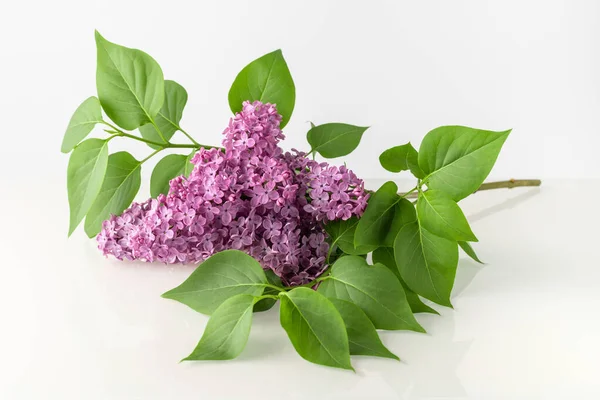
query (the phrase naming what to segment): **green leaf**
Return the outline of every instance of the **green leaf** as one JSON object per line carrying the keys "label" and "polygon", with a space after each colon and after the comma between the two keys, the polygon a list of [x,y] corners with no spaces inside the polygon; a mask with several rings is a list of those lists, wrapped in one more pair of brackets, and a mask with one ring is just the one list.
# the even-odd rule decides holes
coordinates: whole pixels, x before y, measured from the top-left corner
{"label": "green leaf", "polygon": [[[180,123],[184,109],[188,99],[188,95],[186,90],[181,85],[174,81],[168,80],[164,80],[164,103],[155,118],[155,122],[166,141],[170,140],[177,130],[181,130]],[[139,128],[141,134],[145,139],[160,143],[164,142],[154,126],[151,124],[146,124]],[[149,143],[149,146],[155,149],[160,147]]]}
{"label": "green leaf", "polygon": [[466,218],[457,203],[450,198],[447,194],[439,190],[430,189],[420,194],[417,204],[417,213],[420,223],[423,228],[436,235],[447,239],[459,241],[478,241],[471,229]]}
{"label": "green leaf", "polygon": [[152,121],[162,107],[164,99],[164,80],[162,70],[156,61],[147,54],[139,50],[127,48],[110,42],[104,39],[97,30],[95,34],[97,49],[97,67],[96,82],[99,100],[108,117],[122,128],[128,130],[133,130]]}
{"label": "green leaf", "polygon": [[193,150],[187,157],[187,161],[184,168],[184,175],[187,177],[189,177],[195,166],[191,161],[196,153],[196,150]]}
{"label": "green leaf", "polygon": [[70,216],[69,237],[90,209],[101,189],[107,167],[108,159],[108,144],[106,140],[94,139],[88,139],[77,146],[70,157],[67,172],[67,179],[68,197],[70,209]]}
{"label": "green leaf", "polygon": [[395,259],[402,277],[411,290],[424,297],[441,305],[451,307],[450,296],[454,281],[458,259],[458,247],[456,242],[439,237],[420,227],[417,221],[406,225],[398,233],[394,246]]}
{"label": "green leaf", "polygon": [[61,150],[64,153],[68,153],[88,135],[97,123],[102,122],[102,116],[101,107],[99,101],[96,97],[92,96],[85,100],[75,111],[71,118],[63,139]]}
{"label": "green leaf", "polygon": [[331,239],[331,246],[337,245],[344,253],[351,255],[360,255],[367,254],[374,250],[377,246],[366,245],[354,246],[354,237],[356,228],[359,221],[355,216],[347,220],[334,220],[329,222],[325,225],[325,229],[330,237]]}
{"label": "green leaf", "polygon": [[350,359],[348,337],[343,319],[333,304],[324,296],[308,288],[297,288],[285,293],[281,293],[280,321],[294,347],[300,356],[308,361],[318,364],[334,367],[353,370]]}
{"label": "green leaf", "polygon": [[253,258],[240,250],[226,250],[215,254],[200,264],[198,268],[179,286],[163,294],[162,297],[178,301],[201,313],[209,315],[215,311],[220,304],[230,297],[240,294],[248,294],[254,296],[260,296],[263,292],[267,279],[261,265]]}
{"label": "green leaf", "polygon": [[362,355],[389,358],[400,360],[397,356],[389,351],[383,344],[380,339],[374,325],[360,307],[350,302],[334,298],[329,299],[341,315],[345,325],[348,336],[350,355]]}
{"label": "green leaf", "polygon": [[425,175],[418,165],[418,154],[410,142],[404,145],[398,146],[386,150],[378,157],[383,168],[391,172],[397,172],[409,170],[418,178],[423,178]]}
{"label": "green leaf", "polygon": [[359,144],[363,134],[369,128],[340,123],[326,123],[328,124],[319,125],[310,129],[307,134],[307,139],[311,147],[311,151],[315,151],[325,158],[334,158],[350,154]]}
{"label": "green leaf", "polygon": [[395,261],[393,248],[389,247],[381,247],[372,252],[373,262],[382,264],[389,268],[396,276],[399,280],[404,290],[408,302],[413,313],[428,313],[439,314],[437,311],[423,303],[419,296],[409,288],[400,275],[400,273]]}
{"label": "green leaf", "polygon": [[201,339],[192,353],[181,361],[190,360],[227,360],[236,358],[245,348],[250,332],[252,320],[252,308],[256,301],[255,297],[245,294],[241,294],[232,297],[224,301],[214,312],[210,318]]}
{"label": "green leaf", "polygon": [[405,329],[424,332],[424,330],[415,319],[400,283],[389,269],[379,263],[370,267],[363,258],[356,256],[344,256],[337,260],[332,267],[330,275],[320,283],[318,291],[327,297],[350,301],[362,308],[377,328],[391,330]]}
{"label": "green leaf", "polygon": [[458,244],[465,253],[472,259],[477,262],[481,264],[484,264],[478,257],[471,245],[468,242],[464,241],[458,241]]}
{"label": "green leaf", "polygon": [[376,248],[384,244],[394,217],[396,204],[402,199],[397,194],[398,188],[394,182],[390,181],[383,184],[370,198],[366,209],[357,226],[355,234],[355,245],[370,245]]}
{"label": "green leaf", "polygon": [[141,181],[141,164],[132,155],[127,152],[119,152],[108,156],[108,165],[102,187],[92,206],[87,214],[85,224],[85,230],[90,238],[97,235],[101,231],[103,221],[109,219],[112,214],[118,215],[124,210],[131,205],[139,189]]}
{"label": "green leaf", "polygon": [[400,229],[406,224],[414,221],[417,219],[414,205],[410,201],[402,197],[394,207],[393,216],[385,237],[382,244],[387,247],[393,247],[395,239]]}
{"label": "green leaf", "polygon": [[[254,306],[253,312],[263,312],[268,310],[273,307],[277,300],[270,298],[264,298],[257,302]],[[279,287],[283,287],[280,277],[275,274],[270,268],[264,271],[267,278],[268,283]],[[266,295],[278,295],[279,291],[275,289],[270,287],[266,287],[263,294]]]}
{"label": "green leaf", "polygon": [[258,100],[264,103],[268,103],[275,104],[280,115],[282,114],[281,129],[287,124],[292,114],[295,103],[295,86],[291,74],[280,49],[261,57],[248,64],[237,76],[229,92],[228,97],[230,107],[232,112],[236,113],[242,110],[242,103],[245,101],[253,102]]}
{"label": "green leaf", "polygon": [[150,190],[152,197],[156,197],[160,194],[167,194],[170,188],[169,184],[170,180],[180,175],[184,175],[187,164],[189,164],[188,155],[172,154],[166,156],[157,163],[151,175]]}
{"label": "green leaf", "polygon": [[491,170],[497,158],[503,144],[511,131],[496,132],[481,130],[460,126],[443,126],[433,130],[426,135],[421,144],[419,152],[419,166],[428,175],[424,179],[429,189],[438,189],[448,193],[453,200],[458,201],[464,198],[478,189]]}

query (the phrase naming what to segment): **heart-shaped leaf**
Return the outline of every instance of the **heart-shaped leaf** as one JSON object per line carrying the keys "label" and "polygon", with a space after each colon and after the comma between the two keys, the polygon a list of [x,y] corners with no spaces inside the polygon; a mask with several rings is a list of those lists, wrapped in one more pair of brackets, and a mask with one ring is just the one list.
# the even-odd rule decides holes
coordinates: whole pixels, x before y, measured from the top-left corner
{"label": "heart-shaped leaf", "polygon": [[76,110],[71,118],[63,139],[61,150],[64,153],[68,153],[88,135],[97,123],[102,123],[102,115],[100,103],[96,97],[92,96],[85,100]]}
{"label": "heart-shaped leaf", "polygon": [[380,264],[369,266],[364,258],[356,256],[344,256],[337,260],[332,267],[330,275],[320,283],[318,291],[327,297],[349,301],[360,307],[372,321],[376,328],[381,329],[393,330],[404,329],[424,332],[424,330],[415,319],[400,283],[389,269]]}
{"label": "heart-shaped leaf", "polygon": [[394,218],[395,208],[401,199],[397,194],[398,188],[394,182],[390,181],[385,183],[369,198],[367,207],[357,226],[355,234],[355,246],[368,245],[378,247],[384,244]]}
{"label": "heart-shaped leaf", "polygon": [[187,357],[182,360],[227,360],[236,358],[245,348],[249,336],[252,320],[252,309],[256,301],[255,297],[245,294],[241,294],[232,297],[224,301],[214,312],[210,318],[201,339],[192,353]]}
{"label": "heart-shaped leaf", "polygon": [[94,139],[88,139],[77,146],[70,156],[67,172],[67,179],[68,197],[70,209],[70,217],[69,236],[74,230],[88,212],[101,189],[107,167],[108,159],[108,144],[106,140]]}
{"label": "heart-shaped leaf", "polygon": [[350,354],[353,355],[362,355],[389,358],[400,360],[397,356],[389,351],[383,344],[373,324],[361,308],[351,302],[334,298],[329,299],[341,315],[347,330]]}
{"label": "heart-shaped leaf", "polygon": [[164,80],[162,70],[156,61],[147,54],[139,50],[127,48],[110,42],[105,39],[96,31],[95,35],[97,47],[97,67],[96,82],[99,100],[108,117],[123,129],[133,130],[152,121],[162,107],[164,99]]}
{"label": "heart-shaped leaf", "polygon": [[457,203],[450,198],[447,194],[439,190],[430,189],[420,194],[417,203],[417,212],[420,223],[423,228],[438,236],[457,241],[478,241],[471,229],[466,218]]}
{"label": "heart-shaped leaf", "polygon": [[261,57],[248,64],[237,76],[229,92],[228,98],[230,107],[232,112],[236,113],[242,110],[242,103],[245,101],[253,102],[258,100],[264,103],[268,103],[275,104],[278,112],[282,115],[281,128],[285,126],[291,117],[295,103],[295,86],[286,62],[280,49]]}
{"label": "heart-shaped leaf", "polygon": [[307,139],[311,147],[311,151],[317,152],[325,158],[334,158],[344,156],[350,154],[359,144],[363,134],[369,128],[340,123],[326,123],[328,124],[319,125],[310,129],[307,134]]}
{"label": "heart-shaped leaf", "polygon": [[308,288],[297,288],[285,293],[281,293],[280,322],[299,355],[308,361],[318,364],[334,367],[353,370],[350,359],[348,337],[343,319],[333,304],[324,296]]}
{"label": "heart-shaped leaf", "polygon": [[179,286],[163,294],[164,298],[172,299],[187,305],[198,312],[210,315],[227,299],[238,294],[248,294],[254,296],[260,296],[263,292],[267,279],[261,266],[254,258],[239,250],[226,250],[215,254],[200,264],[198,268]]}
{"label": "heart-shaped leaf", "polygon": [[404,226],[398,234],[394,246],[395,259],[402,277],[411,290],[424,297],[439,304],[451,307],[450,296],[454,281],[458,259],[458,246],[456,242],[439,237],[420,227],[418,222],[413,222]]}
{"label": "heart-shaped leaf", "polygon": [[347,220],[343,220],[339,219],[328,222],[325,226],[325,230],[326,230],[331,239],[331,246],[337,245],[343,252],[349,255],[360,255],[367,254],[374,250],[377,246],[367,245],[354,246],[354,239],[355,231],[359,221],[355,216]]}
{"label": "heart-shaped leaf", "polygon": [[177,154],[172,154],[166,156],[157,163],[151,175],[150,188],[151,196],[156,197],[161,194],[167,194],[170,188],[169,183],[171,179],[181,175],[185,175],[186,167],[189,162],[188,156]]}
{"label": "heart-shaped leaf", "polygon": [[373,262],[382,264],[389,268],[396,276],[399,280],[404,290],[408,302],[413,313],[428,313],[439,314],[437,311],[423,303],[419,296],[415,292],[411,290],[401,277],[394,258],[394,250],[390,247],[381,247],[373,251],[372,258]]}
{"label": "heart-shaped leaf", "polygon": [[403,145],[394,147],[384,151],[379,158],[382,167],[391,172],[398,172],[408,170],[412,172],[415,177],[424,179],[425,175],[418,165],[418,153],[410,143]]}
{"label": "heart-shaped leaf", "polygon": [[460,126],[442,126],[431,131],[424,137],[419,150],[419,165],[423,171],[427,175],[424,179],[430,189],[438,189],[448,193],[453,200],[458,201],[477,190],[491,170],[505,141],[511,130],[500,132],[487,131]]}
{"label": "heart-shaped leaf", "polygon": [[[163,138],[168,141],[170,140],[177,130],[181,130],[180,123],[184,109],[188,99],[187,91],[180,85],[176,82],[171,80],[164,80],[164,103],[155,118],[155,122],[162,134],[162,138],[154,125],[150,124],[143,125],[139,129],[142,136],[146,139],[155,142],[164,142]],[[149,143],[149,146],[155,149],[160,147]]]}
{"label": "heart-shaped leaf", "polygon": [[86,217],[85,226],[85,230],[89,237],[94,237],[99,233],[102,227],[102,222],[110,218],[111,214],[118,215],[130,205],[134,199],[139,189],[141,181],[141,164],[132,155],[127,152],[119,152],[108,156],[108,166],[106,170],[106,174],[100,191]]}

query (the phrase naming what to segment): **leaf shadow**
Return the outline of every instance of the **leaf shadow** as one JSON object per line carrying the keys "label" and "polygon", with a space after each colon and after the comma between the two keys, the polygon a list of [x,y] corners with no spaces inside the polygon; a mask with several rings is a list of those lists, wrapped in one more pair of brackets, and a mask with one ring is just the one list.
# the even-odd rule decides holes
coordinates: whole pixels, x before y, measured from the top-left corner
{"label": "leaf shadow", "polygon": [[505,210],[511,209],[525,202],[531,198],[539,194],[541,189],[538,186],[527,191],[496,205],[492,206],[473,214],[468,217],[469,222],[473,223],[480,220],[497,213]]}

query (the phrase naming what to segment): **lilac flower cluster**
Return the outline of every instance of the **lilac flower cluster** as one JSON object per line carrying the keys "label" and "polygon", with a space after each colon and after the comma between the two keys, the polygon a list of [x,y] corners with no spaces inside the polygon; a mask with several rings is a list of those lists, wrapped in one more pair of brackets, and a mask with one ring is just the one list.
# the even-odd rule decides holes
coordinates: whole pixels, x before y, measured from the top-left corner
{"label": "lilac flower cluster", "polygon": [[168,263],[197,263],[224,249],[239,249],[256,258],[265,269],[271,269],[289,286],[308,283],[321,273],[326,266],[325,260],[329,249],[323,224],[334,219],[347,219],[354,215],[360,216],[365,209],[368,196],[360,179],[345,167],[338,167],[308,159],[305,153],[296,151],[283,153],[277,143],[285,137],[279,128],[281,119],[274,105],[257,102],[244,102],[243,110],[232,118],[224,132],[224,153],[217,149],[200,149],[191,161],[196,165],[188,178],[181,176],[171,180],[169,193],[139,204],[135,203],[119,216],[113,216],[103,223],[103,228],[97,238],[100,250],[106,255],[110,254],[119,259],[153,261]]}

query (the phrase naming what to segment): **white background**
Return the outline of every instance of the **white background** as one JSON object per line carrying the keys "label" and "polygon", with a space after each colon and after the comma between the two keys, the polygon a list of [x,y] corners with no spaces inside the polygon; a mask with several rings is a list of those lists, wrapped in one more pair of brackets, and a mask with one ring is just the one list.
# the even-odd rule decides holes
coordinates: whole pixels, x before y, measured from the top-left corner
{"label": "white background", "polygon": [[[93,32],[96,28],[110,41],[145,50],[161,64],[166,78],[178,81],[188,90],[189,100],[181,125],[202,143],[217,145],[230,115],[226,94],[238,71],[250,61],[277,48],[282,48],[297,86],[297,99],[293,117],[285,132],[288,138],[284,146],[307,149],[305,138],[309,120],[319,123],[340,122],[371,126],[356,152],[344,160],[363,178],[388,177],[376,160],[383,149],[410,141],[417,145],[425,133],[440,125],[460,124],[490,130],[514,129],[493,172],[492,178],[549,177],[587,178],[600,176],[599,135],[600,119],[600,3],[596,1],[553,0],[537,1],[253,1],[56,1],[5,2],[0,13],[0,39],[2,46],[0,113],[3,117],[3,154],[22,153],[60,168],[40,172],[49,177],[66,166],[67,158],[58,154],[62,134],[74,109],[87,97],[95,94],[95,46]],[[37,166],[25,162],[19,169],[39,174]],[[136,156],[142,157],[147,149],[135,145]]]}
{"label": "white background", "polygon": [[[0,298],[0,399],[135,399],[408,398],[499,399],[600,398],[600,383],[597,378],[600,291],[596,249],[600,221],[596,211],[600,173],[599,140],[600,3],[595,1],[250,1],[63,1],[4,1],[0,6],[0,188],[2,271]],[[226,94],[236,74],[248,61],[281,47],[297,86],[297,103],[292,120],[286,128],[286,148],[306,149],[307,121],[371,125],[357,151],[343,160],[363,178],[392,178],[378,164],[377,157],[385,148],[411,141],[417,146],[424,134],[438,125],[459,124],[493,130],[513,129],[491,178],[543,178],[543,188],[480,193],[464,202],[464,209],[482,243],[476,248],[487,264],[484,268],[462,258],[454,297],[455,311],[441,308],[442,317],[418,316],[429,335],[401,332],[383,333],[383,340],[404,362],[355,357],[356,374],[314,366],[298,358],[279,326],[276,313],[257,316],[247,349],[236,362],[176,364],[196,344],[207,318],[157,296],[181,282],[192,269],[120,263],[102,258],[80,229],[67,241],[68,211],[65,180],[68,157],[59,152],[62,136],[73,110],[87,97],[95,94],[95,59],[94,28],[116,43],[145,50],[160,62],[166,78],[180,82],[190,95],[181,125],[202,143],[217,145],[230,115]],[[139,159],[149,153],[144,145],[113,141],[111,151],[127,147]],[[148,162],[139,199],[146,199],[152,162]]]}

